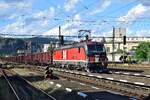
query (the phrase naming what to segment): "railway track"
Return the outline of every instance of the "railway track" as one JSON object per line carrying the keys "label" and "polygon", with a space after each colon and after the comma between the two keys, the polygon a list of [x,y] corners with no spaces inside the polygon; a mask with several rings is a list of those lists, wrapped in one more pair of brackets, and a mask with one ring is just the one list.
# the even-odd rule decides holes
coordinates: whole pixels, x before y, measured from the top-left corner
{"label": "railway track", "polygon": [[[107,89],[99,88],[90,84],[85,84],[77,81],[69,80],[65,79],[61,77],[60,76],[58,80],[48,80],[46,81],[49,86],[49,88],[43,90],[46,90],[46,92],[54,96],[55,98],[56,96],[58,100],[101,100],[100,98],[106,99],[107,100],[111,100],[113,97],[113,100],[130,100],[128,96],[123,96],[116,92],[105,90]],[[12,70],[19,74],[25,76],[23,75],[27,76],[32,74],[30,73],[34,73],[31,75],[35,76],[38,75],[35,73],[44,73],[43,71],[45,70],[39,71],[35,69],[21,68],[15,68],[13,69]],[[108,95],[111,97],[106,97],[106,95]],[[45,83],[43,84],[47,86]],[[42,68],[37,68],[40,69]],[[81,98],[79,99],[76,98]],[[41,86],[40,88],[42,88]],[[51,88],[53,89],[50,89]],[[92,99],[89,99],[90,98]]]}
{"label": "railway track", "polygon": [[[37,88],[32,85],[31,84],[30,82],[23,78],[18,75],[15,74],[7,70],[1,69],[0,70],[0,71],[2,75],[2,77],[3,75],[5,79],[12,91],[15,98],[15,99],[10,99],[12,100],[35,100],[33,99],[40,100],[56,100],[55,98],[43,91]],[[7,95],[9,95],[8,93]],[[9,100],[9,99],[11,98],[7,99]]]}
{"label": "railway track", "polygon": [[129,73],[127,72],[134,73],[138,73],[145,74],[145,75],[150,73],[150,66],[148,67],[142,67],[144,66],[138,67],[120,67],[114,66],[112,67],[108,66],[108,69],[111,71],[118,72],[122,72]]}
{"label": "railway track", "polygon": [[[75,71],[78,73],[80,73],[84,75],[90,75],[97,76],[101,75],[101,77],[111,79],[113,80],[114,79],[122,81],[124,81],[132,83],[139,84],[148,85],[149,87],[150,81],[150,75],[146,74],[148,75],[139,74],[141,73],[136,73],[122,72],[111,72],[108,74],[106,74],[102,73],[104,74],[95,73],[91,73],[79,71]],[[63,71],[68,71],[68,72],[72,70],[65,70]],[[39,67],[40,69],[43,67]],[[62,70],[61,68],[60,70]]]}
{"label": "railway track", "polygon": [[150,78],[150,74],[146,74],[146,75],[138,73],[134,73],[126,72],[122,72],[116,71],[118,72],[111,72],[109,73],[114,74],[125,75],[132,76],[141,77]]}
{"label": "railway track", "polygon": [[60,69],[53,68],[53,69],[55,72],[55,74],[60,75],[62,77],[74,80],[80,81],[84,83],[92,84],[98,87],[105,87],[109,89],[117,91],[129,96],[134,96],[141,99],[142,98],[143,98],[149,95],[150,91],[150,85],[148,84],[144,84],[140,82],[134,82],[123,79],[117,79],[110,77],[103,77],[101,74],[97,75],[99,74],[83,73],[85,72],[72,71]]}
{"label": "railway track", "polygon": [[[150,79],[149,75],[144,75],[137,73],[118,72],[113,72],[110,74],[103,74],[89,73],[76,71],[66,70],[54,68],[52,68],[56,74],[60,76],[68,79],[80,81],[84,83],[92,84],[98,87],[104,87],[109,89],[110,90],[117,91],[123,94],[130,96],[134,96],[138,98],[143,98],[149,95],[150,91],[150,84],[149,86]],[[37,69],[41,71],[42,70],[46,70],[44,69],[46,68],[38,66],[40,67],[36,67]],[[136,79],[136,78],[139,78],[140,81],[136,81]],[[131,77],[135,80],[133,81],[129,80],[131,79]],[[141,81],[142,77],[143,79],[144,78],[142,83]],[[144,83],[145,80],[147,80],[147,83]],[[112,75],[115,75],[116,77],[112,77]],[[121,78],[115,78],[118,77],[118,76]],[[126,77],[127,77],[127,79],[123,78]]]}
{"label": "railway track", "polygon": [[15,90],[13,86],[9,80],[7,75],[6,74],[4,70],[0,69],[0,72],[3,77],[4,77],[10,88],[13,93],[14,98],[17,100],[21,100]]}
{"label": "railway track", "polygon": [[[109,61],[108,66],[116,68],[116,67],[119,68],[130,68],[128,69],[136,68],[148,68],[150,65],[150,64],[141,64],[127,63],[116,63],[114,62],[110,63]],[[141,67],[141,66],[142,66],[143,67]]]}

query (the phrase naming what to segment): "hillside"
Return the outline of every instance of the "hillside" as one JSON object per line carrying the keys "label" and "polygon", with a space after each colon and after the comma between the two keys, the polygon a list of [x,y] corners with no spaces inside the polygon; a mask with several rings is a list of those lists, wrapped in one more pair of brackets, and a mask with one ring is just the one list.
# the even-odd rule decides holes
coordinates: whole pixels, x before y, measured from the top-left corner
{"label": "hillside", "polygon": [[30,51],[35,52],[40,51],[42,50],[42,46],[43,44],[47,44],[51,42],[56,42],[59,40],[51,38],[40,37],[28,38],[24,39],[12,38],[4,38],[0,37],[0,54],[1,56],[6,55],[12,55],[16,54],[18,49],[26,49],[30,47],[32,50]]}

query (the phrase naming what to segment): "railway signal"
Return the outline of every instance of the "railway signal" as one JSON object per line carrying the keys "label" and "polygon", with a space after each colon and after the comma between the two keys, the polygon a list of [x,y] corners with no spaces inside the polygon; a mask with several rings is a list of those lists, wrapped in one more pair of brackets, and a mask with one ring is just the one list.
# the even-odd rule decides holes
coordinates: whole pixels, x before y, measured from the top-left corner
{"label": "railway signal", "polygon": [[124,34],[123,39],[123,46],[124,44],[123,49],[123,62],[126,62],[125,50],[126,40],[126,36]]}
{"label": "railway signal", "polygon": [[45,73],[45,78],[48,78],[52,79],[53,77],[53,73],[52,75],[53,71],[51,69],[50,70],[48,66],[45,70],[46,70]]}
{"label": "railway signal", "polygon": [[126,36],[123,36],[123,44],[126,45]]}

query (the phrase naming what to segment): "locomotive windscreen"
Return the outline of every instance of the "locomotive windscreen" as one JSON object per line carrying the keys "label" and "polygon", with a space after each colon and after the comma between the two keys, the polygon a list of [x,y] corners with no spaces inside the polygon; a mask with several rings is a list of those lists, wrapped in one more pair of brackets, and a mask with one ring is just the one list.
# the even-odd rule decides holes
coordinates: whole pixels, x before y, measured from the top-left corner
{"label": "locomotive windscreen", "polygon": [[92,45],[88,45],[88,51],[89,53],[93,52],[94,53],[105,52],[105,49],[103,45],[93,44]]}

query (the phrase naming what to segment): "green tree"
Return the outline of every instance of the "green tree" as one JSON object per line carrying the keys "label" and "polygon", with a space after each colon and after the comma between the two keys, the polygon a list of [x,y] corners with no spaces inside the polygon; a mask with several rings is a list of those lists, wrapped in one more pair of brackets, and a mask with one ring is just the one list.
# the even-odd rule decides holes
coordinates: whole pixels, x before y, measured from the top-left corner
{"label": "green tree", "polygon": [[48,46],[48,51],[52,51],[54,48],[51,43],[49,47]]}
{"label": "green tree", "polygon": [[122,54],[123,52],[123,50],[121,49],[117,49],[116,53],[118,54]]}
{"label": "green tree", "polygon": [[148,55],[148,60],[150,63],[150,50],[149,48]]}
{"label": "green tree", "polygon": [[138,46],[136,50],[135,51],[136,55],[135,56],[137,60],[142,61],[148,61],[150,58],[150,42],[141,42]]}

